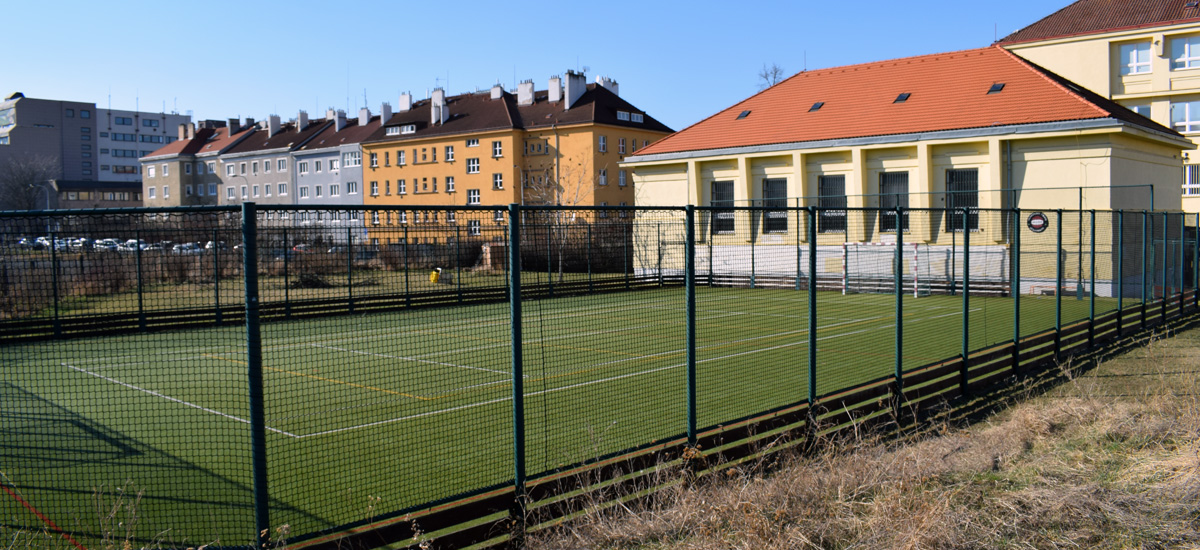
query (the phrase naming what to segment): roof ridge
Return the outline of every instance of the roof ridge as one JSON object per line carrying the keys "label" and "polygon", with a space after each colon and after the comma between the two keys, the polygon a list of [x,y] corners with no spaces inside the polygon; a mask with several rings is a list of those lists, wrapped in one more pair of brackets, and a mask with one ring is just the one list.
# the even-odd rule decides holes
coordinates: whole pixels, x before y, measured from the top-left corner
{"label": "roof ridge", "polygon": [[1074,5],[1084,1],[1085,0],[1076,0],[1076,1],[1068,4],[1050,14],[1043,17],[1010,33],[1009,35],[996,41],[992,44],[998,44],[1003,43],[1010,37],[1049,18],[1057,15]]}

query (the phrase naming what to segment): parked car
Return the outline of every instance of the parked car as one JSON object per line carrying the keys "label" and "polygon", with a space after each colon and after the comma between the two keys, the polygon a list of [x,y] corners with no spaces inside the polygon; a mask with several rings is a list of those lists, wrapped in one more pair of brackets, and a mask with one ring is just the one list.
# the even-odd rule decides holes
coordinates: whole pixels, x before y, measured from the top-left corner
{"label": "parked car", "polygon": [[208,241],[203,248],[206,250],[211,250],[215,249],[223,251],[228,250],[226,244],[222,241],[216,242],[212,241]]}
{"label": "parked car", "polygon": [[46,246],[43,242],[38,239],[25,237],[19,240],[18,245],[20,248],[31,249],[42,249]]}
{"label": "parked car", "polygon": [[177,255],[198,255],[203,253],[203,248],[197,243],[190,243],[183,243],[177,244],[171,249],[171,253]]}
{"label": "parked car", "polygon": [[78,251],[87,250],[91,249],[93,243],[91,239],[83,238],[75,238],[68,241],[68,246],[71,250]]}
{"label": "parked car", "polygon": [[134,252],[146,245],[145,241],[138,239],[130,239],[118,245],[118,251],[123,252]]}
{"label": "parked car", "polygon": [[294,252],[303,253],[309,253],[314,251],[310,245],[301,243],[294,246],[292,249]]}
{"label": "parked car", "polygon": [[111,238],[102,239],[96,240],[93,246],[94,250],[113,251],[117,251],[121,243],[117,239]]}

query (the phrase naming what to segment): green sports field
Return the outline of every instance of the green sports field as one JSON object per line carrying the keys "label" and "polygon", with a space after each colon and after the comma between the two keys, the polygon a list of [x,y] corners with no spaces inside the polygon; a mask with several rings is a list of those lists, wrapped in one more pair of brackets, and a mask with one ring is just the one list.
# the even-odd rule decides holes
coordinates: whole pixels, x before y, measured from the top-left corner
{"label": "green sports field", "polygon": [[[19,529],[43,530],[51,521],[90,548],[105,534],[173,545],[249,544],[254,536],[245,328],[221,328],[2,346],[3,392],[2,524]],[[513,478],[512,361],[508,303],[265,324],[262,329],[269,484],[273,525],[287,525],[295,537],[380,517],[427,502],[508,483]],[[671,288],[524,302],[521,322],[527,466],[531,475],[686,432],[686,320],[684,288]],[[700,288],[696,291],[697,423],[711,426],[803,400],[808,396],[808,293],[800,291]],[[818,393],[823,394],[891,374],[895,364],[896,300],[894,295],[848,295],[821,292],[817,296]],[[963,301],[958,295],[903,298],[903,364],[911,369],[961,353]],[[997,297],[970,298],[970,348],[975,349],[1012,339],[1013,299]],[[1054,298],[1022,296],[1022,334],[1054,328]],[[1063,297],[1063,323],[1087,318],[1090,301]],[[1115,300],[1096,299],[1097,315],[1116,307]]]}

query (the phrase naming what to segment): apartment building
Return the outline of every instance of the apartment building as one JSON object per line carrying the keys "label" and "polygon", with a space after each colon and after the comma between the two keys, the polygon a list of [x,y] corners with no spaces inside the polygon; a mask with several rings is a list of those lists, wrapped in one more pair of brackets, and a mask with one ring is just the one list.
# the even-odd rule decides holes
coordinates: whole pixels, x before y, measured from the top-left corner
{"label": "apartment building", "polygon": [[[669,134],[672,130],[621,98],[617,81],[600,77],[589,85],[584,74],[570,71],[564,77],[551,77],[546,90],[535,91],[533,81],[520,82],[514,94],[497,85],[486,91],[447,97],[443,89],[435,89],[428,99],[414,101],[410,93],[401,95],[395,112],[362,144],[366,205],[396,205],[429,206],[539,204],[578,206],[634,204],[632,178],[618,165],[623,158]],[[385,214],[379,224],[408,223],[407,216]]]}
{"label": "apartment building", "polygon": [[[381,116],[372,116],[369,109],[360,109],[358,118],[348,119],[344,111],[329,110],[326,114],[326,120],[331,121],[321,132],[292,151],[294,165],[298,166],[294,180],[297,190],[295,204],[300,206],[311,205],[347,205],[360,206],[364,203],[362,157],[361,142],[376,132],[381,124]],[[383,116],[390,116],[390,106],[383,104]]]}
{"label": "apartment building", "polygon": [[226,121],[202,121],[199,128],[192,124],[179,125],[176,140],[142,157],[140,171],[143,176],[141,191],[145,206],[158,207],[207,205],[220,204],[219,195],[223,182],[218,165],[219,155],[255,132],[255,126],[242,127],[237,118]]}
{"label": "apartment building", "polygon": [[[1030,61],[1181,133],[1193,143],[1182,154],[1185,169],[1181,181],[1182,208],[1189,212],[1200,212],[1200,3],[1187,0],[1079,0],[1000,40],[997,44]],[[1137,176],[1131,173],[1129,182],[1136,182]]]}
{"label": "apartment building", "polygon": [[[303,146],[327,128],[333,122],[323,119],[309,120],[307,112],[300,111],[296,120],[283,123],[278,115],[272,115],[259,126],[256,132],[220,153],[219,162],[224,188],[220,204],[237,204],[250,201],[262,204],[296,204],[309,197],[300,197],[295,186],[296,176],[315,170],[327,170],[327,166],[294,163],[291,152]],[[254,119],[247,119],[247,126],[254,126]]]}

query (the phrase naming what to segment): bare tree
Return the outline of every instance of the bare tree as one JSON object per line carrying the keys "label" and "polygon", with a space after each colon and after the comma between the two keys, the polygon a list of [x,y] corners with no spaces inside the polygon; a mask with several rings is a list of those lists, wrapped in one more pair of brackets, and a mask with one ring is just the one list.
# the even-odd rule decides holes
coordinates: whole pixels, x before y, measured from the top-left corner
{"label": "bare tree", "polygon": [[763,90],[781,82],[785,77],[784,69],[774,62],[769,66],[764,63],[763,67],[758,73],[759,85],[759,89]]}
{"label": "bare tree", "polygon": [[[546,163],[529,163],[523,175],[523,202],[529,205],[547,205],[573,207],[587,205],[593,201],[596,189],[600,188],[599,176],[586,170],[581,159],[591,155],[584,155],[580,158],[567,157],[559,159],[557,176],[554,166]],[[556,210],[547,212],[538,212],[536,223],[545,224],[550,247],[554,249],[552,253],[548,251],[547,263],[557,263],[559,283],[563,280],[567,253],[572,235],[577,237],[583,224],[596,222],[591,214],[581,211]],[[608,170],[608,166],[596,167]]]}
{"label": "bare tree", "polygon": [[44,208],[46,203],[39,200],[44,192],[51,195],[55,192],[49,180],[58,175],[58,166],[54,158],[40,155],[29,155],[11,159],[0,165],[0,210],[33,210]]}

